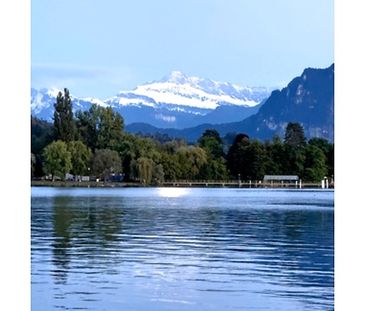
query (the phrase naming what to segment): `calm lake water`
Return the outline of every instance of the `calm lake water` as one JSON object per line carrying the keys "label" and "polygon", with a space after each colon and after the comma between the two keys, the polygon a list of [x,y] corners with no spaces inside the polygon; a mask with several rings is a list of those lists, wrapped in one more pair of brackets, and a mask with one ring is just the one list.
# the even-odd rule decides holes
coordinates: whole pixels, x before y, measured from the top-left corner
{"label": "calm lake water", "polygon": [[307,190],[216,189],[157,188],[92,189],[71,188],[32,188],[31,250],[32,310],[254,310],[333,310],[334,290],[334,195],[333,191]]}

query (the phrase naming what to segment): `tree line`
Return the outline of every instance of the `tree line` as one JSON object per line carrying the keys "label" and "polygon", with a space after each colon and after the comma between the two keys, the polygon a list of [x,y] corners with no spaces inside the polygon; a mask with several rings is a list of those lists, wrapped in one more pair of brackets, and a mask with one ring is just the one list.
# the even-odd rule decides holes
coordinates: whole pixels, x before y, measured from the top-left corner
{"label": "tree line", "polygon": [[32,148],[31,159],[32,177],[40,177],[46,174],[64,179],[66,173],[77,175],[91,175],[107,181],[112,174],[123,174],[126,181],[138,181],[145,184],[157,184],[165,180],[224,180],[240,178],[242,180],[262,180],[264,175],[297,175],[305,181],[319,181],[325,176],[334,176],[334,144],[320,138],[313,138],[307,141],[302,126],[297,123],[288,123],[284,139],[276,136],[270,141],[263,142],[250,138],[244,133],[235,134],[231,133],[222,138],[216,130],[209,129],[204,132],[195,144],[189,144],[183,140],[164,137],[146,137],[125,132],[123,117],[109,107],[93,105],[86,111],[73,112],[69,91],[66,89],[58,94],[54,108],[54,124],[32,117]]}

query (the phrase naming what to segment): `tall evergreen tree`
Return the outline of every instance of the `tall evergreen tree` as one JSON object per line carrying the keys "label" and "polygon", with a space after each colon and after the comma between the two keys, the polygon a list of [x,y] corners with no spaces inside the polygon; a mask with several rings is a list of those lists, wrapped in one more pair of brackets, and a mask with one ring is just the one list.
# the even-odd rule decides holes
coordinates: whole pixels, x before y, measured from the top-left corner
{"label": "tall evergreen tree", "polygon": [[227,156],[227,165],[230,172],[232,176],[236,178],[238,174],[242,174],[243,168],[242,169],[243,164],[242,161],[243,150],[250,144],[249,137],[248,135],[244,134],[241,133],[236,136],[233,143],[229,149]]}
{"label": "tall evergreen tree", "polygon": [[74,127],[73,115],[72,108],[72,104],[68,88],[64,88],[64,95],[59,91],[56,101],[54,105],[54,122],[55,138],[62,141],[69,142],[73,140],[75,132]]}
{"label": "tall evergreen tree", "polygon": [[223,142],[219,134],[216,130],[212,129],[207,129],[198,140],[199,146],[205,150],[207,154],[207,162],[201,170],[200,177],[203,179],[228,179],[228,173],[224,157],[224,147]]}
{"label": "tall evergreen tree", "polygon": [[286,128],[285,137],[285,144],[286,144],[292,147],[300,147],[305,145],[306,144],[306,140],[303,127],[298,123],[293,123],[289,122]]}

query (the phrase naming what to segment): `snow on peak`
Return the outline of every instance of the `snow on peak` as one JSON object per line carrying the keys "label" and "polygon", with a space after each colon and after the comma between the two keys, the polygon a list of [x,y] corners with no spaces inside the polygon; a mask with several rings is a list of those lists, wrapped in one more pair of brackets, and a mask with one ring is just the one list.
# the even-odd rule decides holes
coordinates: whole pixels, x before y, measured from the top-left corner
{"label": "snow on peak", "polygon": [[[269,96],[269,91],[264,88],[251,88],[237,85],[226,82],[219,82],[208,79],[191,76],[186,75],[180,71],[175,70],[160,80],[137,86],[133,91],[123,91],[114,96],[104,100],[89,97],[81,98],[76,97],[70,94],[73,103],[77,109],[86,108],[91,104],[95,104],[106,107],[111,106],[116,108],[124,106],[135,107],[147,107],[155,109],[166,109],[170,111],[176,111],[180,109],[187,111],[202,111],[199,113],[208,113],[209,110],[213,110],[222,105],[233,105],[245,107],[253,107],[257,105]],[[58,94],[61,90],[55,87],[48,89],[44,89],[38,90],[32,89],[32,98],[31,102],[32,110],[38,113],[45,109],[51,109]]]}
{"label": "snow on peak", "polygon": [[175,70],[176,71],[173,71],[158,82],[164,83],[166,82],[170,83],[174,83],[183,84],[188,82],[188,77],[183,73],[179,71]]}
{"label": "snow on peak", "polygon": [[91,104],[95,104],[103,107],[107,107],[110,105],[108,105],[103,101],[99,99],[90,97],[84,97],[86,98],[81,98],[79,99],[86,102],[90,102]]}
{"label": "snow on peak", "polygon": [[214,109],[223,103],[242,106],[253,107],[257,105],[270,94],[266,92],[254,92],[251,88],[235,85],[225,82],[218,82],[197,77],[190,77],[179,71],[172,71],[171,73],[160,80],[138,86],[133,91],[127,92],[121,92],[116,96],[108,100],[107,102],[123,105],[128,105],[128,101],[131,101],[131,95],[134,95],[133,104],[149,105],[153,105],[157,104],[194,107],[204,109]]}
{"label": "snow on peak", "polygon": [[55,87],[50,87],[52,88],[47,89],[47,95],[51,97],[57,97],[59,92],[63,92],[61,90]]}

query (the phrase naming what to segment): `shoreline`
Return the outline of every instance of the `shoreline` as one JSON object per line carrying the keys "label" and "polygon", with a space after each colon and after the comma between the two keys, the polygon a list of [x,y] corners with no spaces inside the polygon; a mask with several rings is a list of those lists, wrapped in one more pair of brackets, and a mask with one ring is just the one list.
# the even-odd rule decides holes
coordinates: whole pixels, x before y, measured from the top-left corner
{"label": "shoreline", "polygon": [[136,182],[90,182],[60,181],[43,181],[33,180],[31,183],[31,187],[48,187],[91,188],[147,188],[161,187],[180,188],[231,188],[254,189],[299,189],[297,190],[306,189],[334,189],[334,185],[329,185],[329,188],[322,188],[321,183],[303,183],[300,189],[298,185],[287,183],[277,183],[273,184],[267,183],[242,183],[230,181],[182,181],[166,182],[158,184],[146,185]]}

